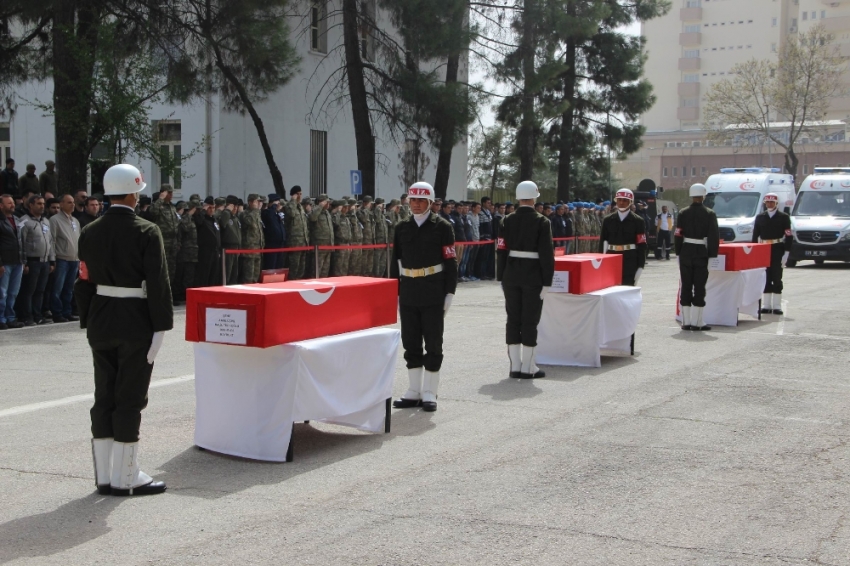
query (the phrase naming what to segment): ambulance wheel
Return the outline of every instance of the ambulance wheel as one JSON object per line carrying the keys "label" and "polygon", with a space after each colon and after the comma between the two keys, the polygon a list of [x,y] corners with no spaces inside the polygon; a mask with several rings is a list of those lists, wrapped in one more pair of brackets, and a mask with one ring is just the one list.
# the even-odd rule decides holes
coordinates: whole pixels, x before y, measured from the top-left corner
{"label": "ambulance wheel", "polygon": [[816,259],[818,260],[814,260],[815,265],[821,266],[824,264],[825,260],[821,259]]}
{"label": "ambulance wheel", "polygon": [[786,264],[787,269],[788,268],[792,268],[796,267],[797,263],[797,261],[795,260],[788,260]]}

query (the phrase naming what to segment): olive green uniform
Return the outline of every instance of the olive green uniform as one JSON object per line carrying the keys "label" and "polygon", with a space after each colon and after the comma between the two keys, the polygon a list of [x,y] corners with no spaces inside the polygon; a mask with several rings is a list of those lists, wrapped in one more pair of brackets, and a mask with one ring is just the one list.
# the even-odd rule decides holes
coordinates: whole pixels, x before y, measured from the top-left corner
{"label": "olive green uniform", "polygon": [[[198,237],[197,227],[192,216],[186,211],[180,221],[178,228],[179,249],[177,258],[178,266],[177,272],[181,275],[179,280],[174,282],[173,286],[177,288],[174,295],[184,301],[186,290],[194,286],[197,265],[199,256]],[[204,210],[196,209],[195,214],[203,214]]]}
{"label": "olive green uniform", "polygon": [[[330,212],[321,205],[327,199],[326,195],[318,197],[322,200],[317,201],[313,208],[310,215],[311,239],[314,245],[323,246],[334,246],[334,227]],[[331,251],[327,250],[319,250],[317,260],[317,268],[316,278],[322,278],[328,277],[330,271]]]}
{"label": "olive green uniform", "polygon": [[[362,227],[363,234],[362,241],[362,245],[371,245],[375,243],[375,232],[374,219],[372,215],[372,211],[362,208],[357,211],[357,218]],[[371,276],[373,272],[374,262],[374,249],[365,249],[361,251],[361,258],[358,270],[360,275],[365,276]]]}
{"label": "olive green uniform", "polygon": [[[221,230],[221,239],[222,247],[225,251],[229,249],[238,250],[241,248],[241,225],[238,218],[229,210],[225,209],[217,212],[217,221]],[[237,254],[225,254],[225,276],[227,285],[237,284],[239,280],[238,273],[238,267],[239,263]]]}
{"label": "olive green uniform", "polygon": [[[263,249],[265,244],[263,226],[259,209],[253,210],[248,209],[242,212],[240,216],[242,233],[241,242],[241,249],[246,250],[259,250]],[[243,283],[256,283],[260,280],[261,264],[261,254],[240,254],[240,281]]]}
{"label": "olive green uniform", "polygon": [[[310,243],[308,220],[302,205],[293,198],[288,201],[284,208],[284,218],[286,233],[288,237],[287,243],[287,247],[299,247],[308,246]],[[289,279],[300,279],[304,276],[306,264],[306,252],[290,252],[288,257],[289,263]]]}
{"label": "olive green uniform", "polygon": [[[343,215],[340,209],[332,214],[332,218],[334,229],[334,238],[336,246],[350,245],[351,239],[351,227],[347,215]],[[337,250],[333,252],[332,276],[346,276],[349,272],[350,250]]]}
{"label": "olive green uniform", "polygon": [[[372,216],[374,223],[374,232],[375,244],[380,244],[385,246],[389,242],[387,220],[383,210],[377,205],[382,204],[382,200],[378,199],[372,212]],[[387,255],[386,247],[374,250],[372,274],[376,277],[384,277],[386,273]]]}
{"label": "olive green uniform", "polygon": [[166,255],[167,265],[170,280],[173,280],[176,276],[177,257],[179,249],[178,226],[180,219],[177,213],[176,208],[172,203],[166,202],[164,199],[160,198],[152,204],[148,211],[151,221],[158,226],[162,235],[163,242]]}
{"label": "olive green uniform", "polygon": [[[357,217],[355,205],[349,202],[350,209],[347,215],[351,232],[351,239],[350,241],[352,246],[357,246],[363,244],[363,229],[362,225]],[[362,250],[358,249],[351,250],[349,260],[348,275],[361,275],[360,268],[362,257]]]}

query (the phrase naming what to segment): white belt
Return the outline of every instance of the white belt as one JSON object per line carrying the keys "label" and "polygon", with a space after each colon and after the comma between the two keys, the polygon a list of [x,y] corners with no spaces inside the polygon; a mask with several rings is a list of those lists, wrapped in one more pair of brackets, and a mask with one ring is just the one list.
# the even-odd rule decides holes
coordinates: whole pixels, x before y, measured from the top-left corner
{"label": "white belt", "polygon": [[701,245],[707,246],[707,238],[702,239],[684,238],[683,239],[684,243],[688,243],[692,244]]}
{"label": "white belt", "polygon": [[400,271],[402,276],[414,278],[423,277],[439,273],[443,271],[443,267],[442,263],[437,265],[423,268],[413,269],[401,268]]}
{"label": "white belt", "polygon": [[142,299],[147,298],[146,286],[146,282],[142,282],[142,286],[139,288],[132,288],[103,285],[97,285],[97,294],[103,296],[115,298],[138,298]]}
{"label": "white belt", "polygon": [[638,249],[637,248],[636,244],[629,244],[625,245],[609,245],[607,249],[609,251],[626,251]]}
{"label": "white belt", "polygon": [[530,259],[539,259],[539,252],[530,252],[522,251],[510,250],[508,255],[511,257]]}
{"label": "white belt", "polygon": [[760,239],[761,243],[768,244],[779,244],[783,243],[784,239],[780,238],[780,239],[765,240],[761,240]]}

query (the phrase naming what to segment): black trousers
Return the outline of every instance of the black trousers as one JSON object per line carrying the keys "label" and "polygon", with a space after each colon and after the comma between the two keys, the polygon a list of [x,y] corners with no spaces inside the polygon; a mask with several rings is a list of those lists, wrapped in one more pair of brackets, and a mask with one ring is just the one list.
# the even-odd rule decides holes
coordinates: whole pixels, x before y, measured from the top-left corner
{"label": "black trousers", "polygon": [[426,371],[436,372],[440,370],[443,358],[442,348],[444,325],[444,305],[440,303],[435,305],[421,306],[412,306],[400,305],[401,332],[402,344],[405,351],[404,356],[408,368],[424,367]]}
{"label": "black trousers", "polygon": [[[279,269],[284,267],[285,252],[276,252],[274,253],[267,253],[262,255],[262,270]],[[276,248],[283,247],[282,243],[281,245],[267,246],[271,248]]]}
{"label": "black trousers", "polygon": [[643,253],[639,250],[627,250],[622,252],[610,251],[608,253],[623,255],[623,263],[622,280],[621,284],[625,286],[635,286],[635,278],[638,267],[638,253]]}
{"label": "black trousers", "polygon": [[239,281],[239,254],[226,254],[225,260],[226,280],[227,285],[236,285]]}
{"label": "black trousers", "polygon": [[766,269],[766,284],[764,289],[764,293],[772,293],[781,294],[783,290],[783,283],[782,279],[783,275],[782,260],[784,253],[784,247],[780,244],[773,244],[771,247],[771,258],[770,267]]}
{"label": "black trousers", "polygon": [[89,341],[93,353],[95,386],[95,402],[90,412],[92,425],[91,430],[93,438],[113,438],[117,441],[128,443],[138,441],[142,410],[148,405],[148,391],[153,365],[147,363],[146,357],[152,341],[130,342],[119,340]]}
{"label": "black trousers", "polygon": [[502,284],[507,315],[506,334],[506,344],[520,344],[533,347],[537,345],[537,327],[541,317],[543,301],[541,298],[542,286],[519,286]]}
{"label": "black trousers", "polygon": [[679,256],[679,265],[681,281],[681,288],[680,305],[686,306],[705,307],[706,283],[709,275],[708,268],[709,258],[692,258]]}
{"label": "black trousers", "polygon": [[193,287],[199,287],[218,286],[222,284],[221,269],[221,260],[219,255],[214,252],[199,252],[198,261],[195,269]]}
{"label": "black trousers", "polygon": [[24,320],[40,320],[42,316],[43,301],[50,273],[50,263],[36,260],[28,259],[26,265],[28,268],[28,277],[22,285],[18,301],[22,301],[23,309],[21,318]]}
{"label": "black trousers", "polygon": [[669,231],[659,230],[657,237],[657,244],[656,255],[658,258],[665,257],[668,259],[670,258],[671,236],[671,232]]}

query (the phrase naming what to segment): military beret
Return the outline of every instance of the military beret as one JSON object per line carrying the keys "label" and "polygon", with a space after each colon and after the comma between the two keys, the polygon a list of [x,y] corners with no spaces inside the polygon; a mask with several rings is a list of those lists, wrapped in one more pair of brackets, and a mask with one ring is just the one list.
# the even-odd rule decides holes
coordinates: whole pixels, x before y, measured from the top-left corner
{"label": "military beret", "polygon": [[347,200],[347,204],[350,206],[353,206],[357,204],[357,203],[356,199],[352,198],[348,198]]}
{"label": "military beret", "polygon": [[260,198],[258,194],[256,194],[252,193],[247,196],[247,201],[249,202],[257,200]]}
{"label": "military beret", "polygon": [[331,204],[331,208],[341,207],[346,205],[346,201],[340,200],[333,200]]}
{"label": "military beret", "polygon": [[216,200],[215,198],[211,196],[207,196],[204,200],[203,203],[206,205],[214,205]]}
{"label": "military beret", "polygon": [[384,204],[384,199],[380,197],[376,198],[375,201],[374,201],[376,205],[379,204]]}
{"label": "military beret", "polygon": [[397,205],[400,205],[400,200],[396,199],[392,199],[388,204],[387,207],[390,208]]}
{"label": "military beret", "polygon": [[223,197],[218,197],[214,199],[214,204],[217,206],[221,206],[226,204],[228,200]]}
{"label": "military beret", "polygon": [[165,191],[169,192],[173,192],[173,187],[169,184],[162,184],[160,190],[160,192]]}
{"label": "military beret", "polygon": [[244,207],[244,203],[242,199],[241,198],[237,198],[237,206],[241,206]]}
{"label": "military beret", "polygon": [[301,187],[297,185],[294,185],[290,190],[290,196],[295,195],[293,194],[301,193],[302,191]]}
{"label": "military beret", "polygon": [[268,201],[269,203],[278,202],[281,200],[279,195],[275,193],[272,193],[268,194]]}
{"label": "military beret", "polygon": [[320,203],[330,199],[329,198],[327,194],[320,194],[316,199],[316,203]]}
{"label": "military beret", "polygon": [[239,203],[239,198],[233,195],[228,195],[225,199],[226,204],[231,205],[229,204],[238,205]]}

